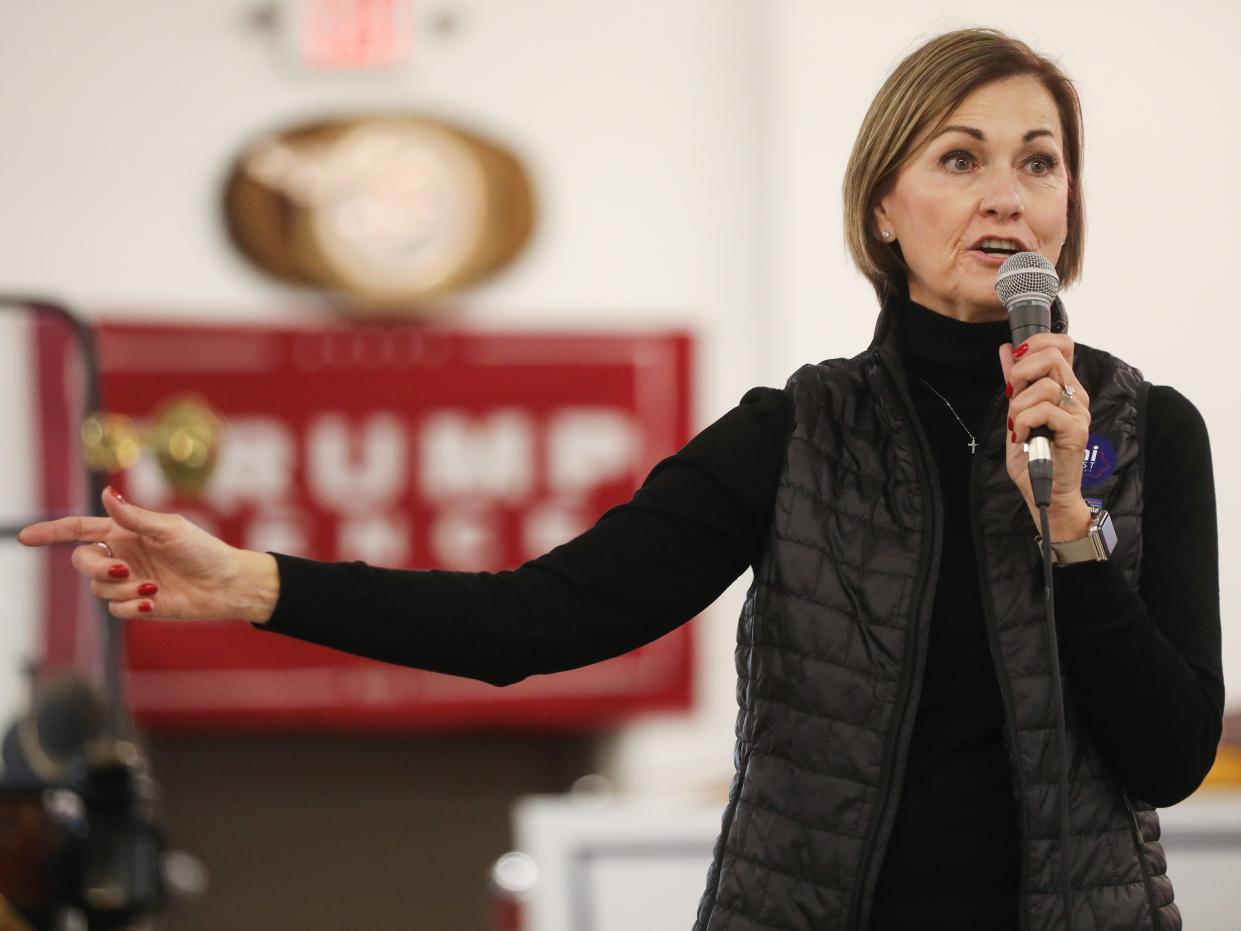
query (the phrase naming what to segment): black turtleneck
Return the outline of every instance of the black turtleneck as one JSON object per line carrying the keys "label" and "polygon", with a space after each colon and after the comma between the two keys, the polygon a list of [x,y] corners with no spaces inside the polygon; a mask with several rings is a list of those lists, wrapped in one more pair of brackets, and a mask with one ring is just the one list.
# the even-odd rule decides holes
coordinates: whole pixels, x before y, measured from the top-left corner
{"label": "black turtleneck", "polygon": [[[323,563],[277,554],[282,590],[275,613],[261,628],[382,660],[504,684],[609,658],[656,639],[700,612],[759,557],[770,521],[791,415],[784,391],[755,387],[734,408],[654,468],[630,502],[608,511],[590,531],[511,572],[479,573],[378,569],[359,563]],[[968,510],[969,435],[978,435],[985,407],[1003,384],[996,348],[1007,339],[1006,323],[960,323],[905,300],[896,307],[912,397],[936,464],[944,503],[943,553],[932,616],[927,665],[898,813],[876,892],[872,931],[1015,928],[1018,843],[1007,761],[1000,736],[1003,714],[982,617]],[[1136,594],[1109,562],[1056,569],[1056,609],[1069,684],[1098,745],[1132,795],[1157,805],[1173,804],[1197,787],[1214,758],[1223,706],[1214,489],[1207,430],[1195,406],[1173,389],[1156,386],[1148,396],[1145,472],[1141,584]]]}
{"label": "black turtleneck", "polygon": [[970,518],[971,437],[980,437],[987,409],[1004,388],[998,348],[1009,339],[1008,322],[966,323],[935,313],[915,304],[898,303],[900,347],[916,412],[933,454],[943,503],[941,562],[931,618],[925,672],[899,807],[877,887],[871,928],[877,931],[927,928],[926,915],[941,915],[955,929],[1016,931],[1019,853],[1016,811],[1002,732],[1005,717],[984,621]]}

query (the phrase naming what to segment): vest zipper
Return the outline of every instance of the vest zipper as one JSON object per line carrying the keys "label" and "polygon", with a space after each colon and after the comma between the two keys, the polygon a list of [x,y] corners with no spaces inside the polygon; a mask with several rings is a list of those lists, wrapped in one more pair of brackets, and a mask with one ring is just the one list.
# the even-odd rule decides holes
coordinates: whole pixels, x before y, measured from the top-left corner
{"label": "vest zipper", "polygon": [[852,897],[849,927],[852,931],[865,931],[869,924],[870,909],[863,910],[863,903],[873,894],[886,845],[899,803],[906,759],[923,678],[929,631],[929,615],[935,589],[939,563],[941,510],[937,472],[929,454],[929,446],[918,420],[912,401],[899,378],[887,365],[881,354],[876,354],[905,409],[905,414],[913,435],[913,448],[930,508],[919,559],[917,578],[925,580],[910,616],[916,626],[908,637],[903,660],[903,674],[893,723],[886,744],[874,818],[861,853],[859,875]]}
{"label": "vest zipper", "polygon": [[[979,505],[980,462],[983,457],[976,457],[971,466],[970,495],[971,523],[979,577],[980,597],[993,665],[1002,699],[1010,737],[1007,748],[1011,772],[1016,784],[1020,814],[1021,848],[1018,907],[1019,931],[1027,931],[1027,848],[1030,832],[1024,780],[1016,756],[1017,727],[1014,707],[1008,682],[1003,674],[998,639],[995,629],[996,620],[986,568],[985,553]],[[998,392],[983,419],[979,435],[988,436],[1001,396]]]}
{"label": "vest zipper", "polygon": [[1162,920],[1155,899],[1153,883],[1144,855],[1144,842],[1136,812],[1126,787],[1121,786],[1121,794],[1130,817],[1135,843],[1135,852],[1143,879],[1151,914],[1151,928],[1155,931],[1160,931]]}

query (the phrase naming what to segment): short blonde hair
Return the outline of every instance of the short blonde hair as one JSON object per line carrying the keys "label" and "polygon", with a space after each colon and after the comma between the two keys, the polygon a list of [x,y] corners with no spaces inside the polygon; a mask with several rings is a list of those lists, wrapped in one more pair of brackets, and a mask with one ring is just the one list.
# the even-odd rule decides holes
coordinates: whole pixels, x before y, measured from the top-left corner
{"label": "short blonde hair", "polygon": [[1009,77],[1031,75],[1040,80],[1054,99],[1062,123],[1064,157],[1068,181],[1068,235],[1056,266],[1063,287],[1080,276],[1084,246],[1085,218],[1081,181],[1084,142],[1079,94],[1071,80],[1049,59],[1033,51],[1029,46],[994,29],[973,28],[949,32],[930,40],[901,61],[877,93],[861,124],[847,167],[843,185],[844,220],[847,245],[856,264],[872,284],[881,302],[890,294],[901,293],[907,286],[908,268],[896,244],[886,245],[874,233],[873,209],[890,188],[924,130],[934,131],[946,123],[951,112],[970,94],[983,85]]}

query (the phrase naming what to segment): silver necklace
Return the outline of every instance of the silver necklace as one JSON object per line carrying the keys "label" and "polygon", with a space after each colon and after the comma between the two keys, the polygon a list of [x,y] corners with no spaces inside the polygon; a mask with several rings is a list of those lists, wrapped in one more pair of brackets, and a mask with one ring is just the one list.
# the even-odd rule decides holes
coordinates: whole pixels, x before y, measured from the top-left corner
{"label": "silver necklace", "polygon": [[977,444],[976,438],[964,423],[947,399],[923,378],[920,376],[916,376],[944,403],[965,432],[969,435],[970,439],[969,447],[972,455],[976,452]]}

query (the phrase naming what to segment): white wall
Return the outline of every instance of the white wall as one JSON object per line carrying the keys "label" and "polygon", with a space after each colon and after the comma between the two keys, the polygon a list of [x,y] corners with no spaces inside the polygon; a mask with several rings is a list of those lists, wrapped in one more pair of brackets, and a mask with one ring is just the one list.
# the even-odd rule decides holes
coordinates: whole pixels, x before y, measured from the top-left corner
{"label": "white wall", "polygon": [[[268,320],[313,319],[324,312],[308,297],[267,282],[234,255],[218,222],[217,193],[229,160],[254,134],[307,116],[368,107],[410,106],[463,121],[514,146],[532,167],[542,203],[540,228],[529,252],[501,278],[461,298],[459,323],[475,326],[690,326],[700,339],[696,424],[708,424],[754,383],[778,384],[800,362],[856,352],[869,342],[874,296],[846,260],[840,230],[839,184],[854,134],[869,100],[893,64],[925,36],[971,22],[998,25],[1061,57],[1086,101],[1089,233],[1086,279],[1066,295],[1076,338],[1114,349],[1157,381],[1178,386],[1207,416],[1220,480],[1236,441],[1227,361],[1241,331],[1213,273],[1229,267],[1241,197],[1234,101],[1241,73],[1228,43],[1241,21],[1229,5],[1109,4],[1056,0],[1030,8],[961,3],[940,6],[951,18],[930,19],[913,0],[858,6],[802,0],[643,0],[622,4],[580,0],[476,0],[415,4],[422,21],[443,10],[460,15],[455,34],[421,34],[413,65],[400,75],[310,76],[281,65],[266,38],[245,25],[256,4],[217,0],[0,5],[0,290],[34,289],[61,296],[93,318],[113,314]],[[639,789],[719,787],[731,771],[732,640],[744,577],[700,623],[699,708],[688,720],[653,721],[627,728],[612,744],[609,769],[623,785]],[[0,718],[16,697],[12,658],[24,648],[21,617],[0,622]],[[1235,693],[1241,685],[1241,637],[1233,624],[1241,582],[1224,572],[1226,670]],[[1238,556],[1241,499],[1220,481],[1221,562],[1227,568]],[[0,515],[29,497],[29,476],[12,453],[0,458]],[[0,547],[0,585],[17,592],[25,563]],[[0,371],[11,371],[13,345],[2,343]],[[1175,338],[1192,326],[1210,338]]]}
{"label": "white wall", "polygon": [[[35,485],[35,461],[27,454],[33,423],[34,398],[30,389],[32,378],[28,356],[19,350],[28,337],[27,321],[15,315],[0,313],[0,439],[0,519],[0,525],[9,526],[23,522],[31,515],[28,507]],[[43,613],[40,592],[35,584],[36,560],[16,544],[0,541],[0,590],[5,592],[4,604],[0,609],[0,734],[6,729],[13,714],[26,705],[27,689],[26,667],[37,651],[37,631],[31,619]]]}

